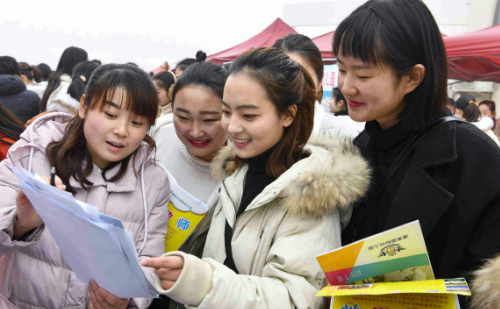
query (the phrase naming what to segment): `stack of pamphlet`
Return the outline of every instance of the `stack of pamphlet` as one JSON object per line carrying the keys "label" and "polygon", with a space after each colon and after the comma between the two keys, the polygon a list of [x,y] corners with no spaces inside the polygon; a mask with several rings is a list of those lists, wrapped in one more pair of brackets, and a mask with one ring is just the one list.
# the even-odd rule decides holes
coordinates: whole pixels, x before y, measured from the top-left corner
{"label": "stack of pamphlet", "polygon": [[375,235],[327,253],[316,257],[330,284],[317,294],[317,296],[335,296],[330,307],[337,309],[360,309],[364,308],[399,309],[411,309],[431,308],[452,309],[459,308],[456,295],[470,295],[469,288],[464,278],[453,279],[435,280],[419,222],[415,221]]}

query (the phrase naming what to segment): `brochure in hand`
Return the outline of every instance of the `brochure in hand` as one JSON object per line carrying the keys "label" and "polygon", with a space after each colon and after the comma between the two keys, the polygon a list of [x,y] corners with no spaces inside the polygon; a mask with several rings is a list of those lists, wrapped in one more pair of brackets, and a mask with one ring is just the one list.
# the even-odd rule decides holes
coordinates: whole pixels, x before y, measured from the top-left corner
{"label": "brochure in hand", "polygon": [[429,280],[435,278],[431,266],[422,232],[418,221],[409,223],[364,239],[316,257],[327,278],[330,285],[344,285],[359,282],[409,281],[414,280]]}
{"label": "brochure in hand", "polygon": [[180,187],[171,173],[166,169],[165,169],[169,178],[170,187],[171,191],[169,205],[169,216],[168,229],[165,238],[165,252],[177,251],[186,240],[194,231],[197,226],[209,210],[208,206],[196,198]]}

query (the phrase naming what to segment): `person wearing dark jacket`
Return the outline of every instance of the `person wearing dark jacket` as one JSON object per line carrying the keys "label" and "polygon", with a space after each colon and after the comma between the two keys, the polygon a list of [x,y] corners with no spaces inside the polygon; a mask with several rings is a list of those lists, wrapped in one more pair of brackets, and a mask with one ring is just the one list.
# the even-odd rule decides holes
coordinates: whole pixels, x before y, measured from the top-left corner
{"label": "person wearing dark jacket", "polygon": [[0,101],[13,113],[24,123],[39,113],[39,107],[40,99],[36,93],[27,89],[25,84],[20,77],[21,74],[19,64],[13,57],[5,56],[0,56]]}
{"label": "person wearing dark jacket", "polygon": [[35,116],[39,113],[39,106],[40,98],[34,91],[27,90],[26,86],[20,77],[14,76],[15,75],[0,74],[0,100],[10,111],[16,115],[23,124],[27,121]]}
{"label": "person wearing dark jacket", "polygon": [[453,117],[445,105],[447,101],[447,59],[443,41],[435,21],[425,4],[419,0],[370,0],[358,8],[340,24],[335,33],[333,49],[339,64],[339,87],[348,101],[350,117],[357,121],[366,121],[365,130],[354,140],[373,170],[371,185],[367,197],[354,208],[353,215],[342,236],[344,245],[419,219],[436,278],[470,277],[471,273],[500,250],[500,148],[487,136],[476,127]]}

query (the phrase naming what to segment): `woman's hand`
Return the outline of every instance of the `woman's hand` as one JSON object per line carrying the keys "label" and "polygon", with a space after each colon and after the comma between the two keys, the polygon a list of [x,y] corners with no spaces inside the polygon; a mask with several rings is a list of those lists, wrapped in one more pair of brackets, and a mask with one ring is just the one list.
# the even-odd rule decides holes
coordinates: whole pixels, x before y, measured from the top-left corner
{"label": "woman's hand", "polygon": [[[27,197],[21,190],[16,197],[17,212],[16,217],[16,222],[14,228],[14,239],[17,240],[22,238],[29,231],[42,225],[43,221],[40,217]],[[66,187],[60,178],[56,176],[55,179],[55,184],[57,188],[64,191]],[[46,183],[51,183],[48,177],[42,177]]]}
{"label": "woman's hand", "polygon": [[127,298],[123,299],[111,294],[106,290],[102,288],[92,279],[89,283],[89,288],[90,300],[89,309],[109,309],[113,308],[122,309],[127,308],[127,307],[131,299]]}
{"label": "woman's hand", "polygon": [[141,265],[145,267],[151,267],[155,269],[155,271],[161,282],[162,289],[168,290],[175,284],[179,277],[183,269],[184,265],[184,261],[183,257],[179,256],[165,256],[163,257],[152,258],[146,259],[141,261]]}

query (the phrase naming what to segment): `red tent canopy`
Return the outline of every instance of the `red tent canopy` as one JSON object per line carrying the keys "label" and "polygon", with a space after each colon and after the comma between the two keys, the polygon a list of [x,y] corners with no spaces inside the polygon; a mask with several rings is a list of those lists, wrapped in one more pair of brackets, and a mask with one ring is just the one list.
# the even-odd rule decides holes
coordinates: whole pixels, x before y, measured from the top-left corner
{"label": "red tent canopy", "polygon": [[221,64],[232,61],[238,56],[244,52],[248,50],[260,47],[269,47],[273,45],[275,41],[287,35],[292,33],[296,34],[297,33],[294,29],[284,22],[278,17],[274,22],[261,32],[255,36],[244,42],[231,48],[209,56],[208,56],[206,60],[217,64]]}
{"label": "red tent canopy", "polygon": [[467,81],[489,81],[500,82],[500,24],[492,27],[477,31],[448,37],[444,38],[449,64],[449,78]]}
{"label": "red tent canopy", "polygon": [[335,58],[332,51],[332,46],[333,38],[335,31],[332,31],[327,33],[312,39],[312,40],[320,50],[323,59],[330,59]]}

